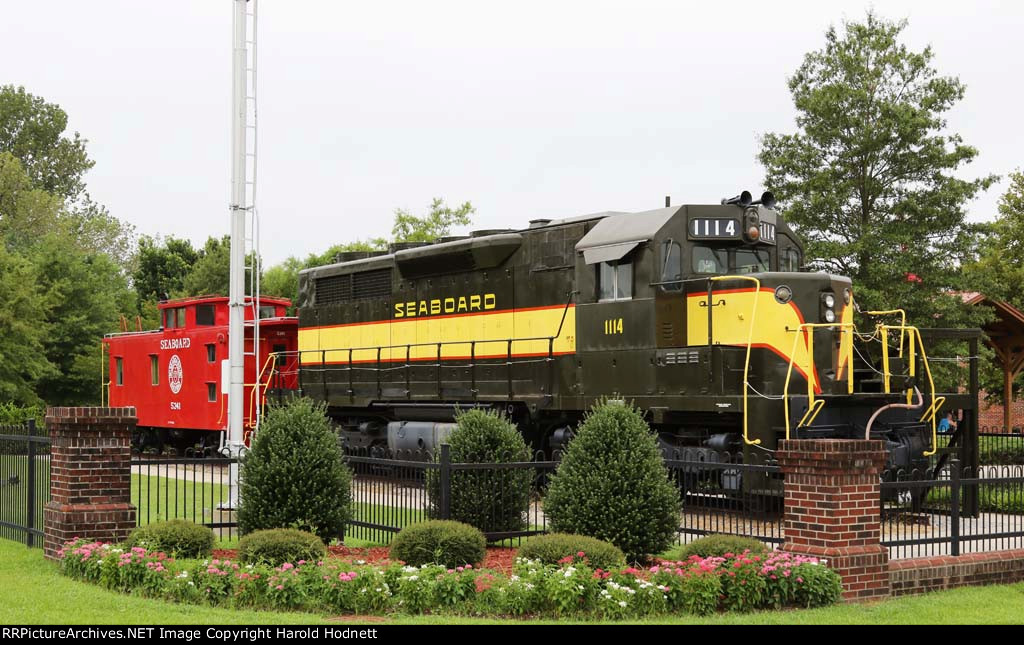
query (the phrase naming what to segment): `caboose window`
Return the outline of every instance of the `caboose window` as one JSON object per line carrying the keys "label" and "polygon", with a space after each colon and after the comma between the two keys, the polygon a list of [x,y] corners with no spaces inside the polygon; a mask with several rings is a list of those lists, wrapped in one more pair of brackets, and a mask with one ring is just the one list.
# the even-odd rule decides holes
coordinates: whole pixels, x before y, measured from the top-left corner
{"label": "caboose window", "polygon": [[119,357],[115,358],[116,366],[116,385],[121,386],[123,385],[123,359]]}
{"label": "caboose window", "polygon": [[169,329],[175,328],[175,315],[173,309],[165,309],[163,313],[164,315],[164,328]]}
{"label": "caboose window", "polygon": [[215,325],[215,309],[214,305],[198,305],[195,307],[196,319],[196,325],[203,326],[211,326]]}
{"label": "caboose window", "polygon": [[215,383],[207,383],[208,397],[208,402],[216,402],[217,398],[216,385]]}
{"label": "caboose window", "polygon": [[260,306],[259,311],[259,318],[261,319],[274,318],[276,315],[276,307],[272,306]]}
{"label": "caboose window", "polygon": [[206,344],[208,362],[213,364],[216,360],[216,348],[215,344]]}
{"label": "caboose window", "polygon": [[177,328],[185,328],[185,309],[186,308],[183,307],[175,309],[177,321]]}
{"label": "caboose window", "polygon": [[150,355],[151,373],[151,384],[154,386],[159,385],[159,368],[158,363],[159,363],[157,355]]}
{"label": "caboose window", "polygon": [[633,275],[632,264],[628,262],[601,262],[598,269],[598,301],[628,300],[632,298],[632,279]]}
{"label": "caboose window", "polygon": [[724,274],[728,265],[728,257],[726,249],[715,249],[701,245],[694,245],[692,252],[692,269],[694,273],[699,274],[711,275]]}

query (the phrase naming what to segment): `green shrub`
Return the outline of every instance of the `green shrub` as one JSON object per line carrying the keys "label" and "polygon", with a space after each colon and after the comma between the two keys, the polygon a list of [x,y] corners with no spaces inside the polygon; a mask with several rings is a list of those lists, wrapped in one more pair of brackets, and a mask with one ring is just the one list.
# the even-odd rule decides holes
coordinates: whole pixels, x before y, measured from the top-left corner
{"label": "green shrub", "polygon": [[674,559],[682,561],[696,555],[702,558],[713,557],[725,557],[725,553],[740,554],[748,550],[754,553],[767,552],[767,547],[757,539],[725,534],[712,534],[680,547],[674,554]]}
{"label": "green shrub", "polygon": [[143,547],[150,551],[161,551],[178,558],[197,558],[211,555],[215,538],[212,529],[184,520],[176,519],[139,527],[132,532],[124,544],[129,547]]}
{"label": "green shrub", "polygon": [[518,555],[529,560],[539,560],[546,564],[556,564],[568,557],[576,558],[581,551],[591,567],[608,571],[625,565],[625,557],[621,550],[608,542],[586,536],[557,533],[531,537],[519,550]]}
{"label": "green shrub", "polygon": [[[469,524],[484,532],[501,532],[522,530],[526,525],[525,517],[529,507],[533,471],[529,469],[497,470],[453,470],[450,477],[450,512],[449,519]],[[497,411],[475,409],[459,414],[456,419],[457,427],[448,437],[452,463],[505,463],[530,461],[530,452],[518,429]],[[432,517],[440,517],[440,470],[429,470],[427,480]],[[434,460],[441,459],[438,452]]]}
{"label": "green shrub", "polygon": [[240,499],[237,517],[239,528],[243,534],[262,529],[293,528],[309,531],[325,541],[340,535],[350,516],[351,473],[343,461],[337,438],[324,414],[324,407],[304,398],[291,400],[283,406],[271,406],[252,442],[252,448],[243,461],[240,473]]}
{"label": "green shrub", "polygon": [[301,560],[310,561],[318,561],[326,555],[326,549],[319,537],[310,533],[294,529],[271,529],[255,531],[245,536],[239,541],[238,554],[239,560],[246,563],[278,566],[286,562],[294,564]]}
{"label": "green shrub", "polygon": [[551,481],[545,501],[545,512],[554,531],[591,536],[610,542],[622,550],[630,560],[640,560],[648,554],[662,552],[671,542],[679,525],[679,495],[670,481],[656,437],[644,420],[640,411],[631,406],[607,402],[595,406],[580,426],[574,439],[569,443],[562,461]]}
{"label": "green shrub", "polygon": [[411,566],[420,566],[424,564],[433,563],[449,567],[463,566],[467,564],[476,565],[483,561],[486,554],[486,542],[482,533],[474,527],[455,521],[431,520],[410,525],[401,530],[390,543],[390,554],[391,558],[400,560]]}

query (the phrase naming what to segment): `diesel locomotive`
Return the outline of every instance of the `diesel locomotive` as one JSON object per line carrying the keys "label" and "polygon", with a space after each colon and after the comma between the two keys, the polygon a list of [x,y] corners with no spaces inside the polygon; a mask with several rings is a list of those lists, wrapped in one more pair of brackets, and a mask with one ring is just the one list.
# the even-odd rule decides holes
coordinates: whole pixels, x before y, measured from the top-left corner
{"label": "diesel locomotive", "polygon": [[527,228],[478,231],[428,244],[394,245],[388,252],[343,254],[334,264],[304,270],[299,276],[298,385],[303,394],[324,401],[349,447],[431,450],[451,431],[457,410],[485,406],[505,411],[537,450],[553,451],[564,445],[587,410],[599,400],[620,398],[643,409],[667,453],[682,449],[702,460],[727,451],[753,461],[769,457],[785,437],[868,437],[888,440],[892,466],[916,467],[935,450],[934,418],[943,398],[934,385],[919,333],[892,312],[873,312],[855,326],[855,287],[847,277],[805,270],[804,245],[776,209],[771,192],[756,201],[747,192],[717,204],[669,206],[638,213],[606,212],[559,220],[532,220]]}

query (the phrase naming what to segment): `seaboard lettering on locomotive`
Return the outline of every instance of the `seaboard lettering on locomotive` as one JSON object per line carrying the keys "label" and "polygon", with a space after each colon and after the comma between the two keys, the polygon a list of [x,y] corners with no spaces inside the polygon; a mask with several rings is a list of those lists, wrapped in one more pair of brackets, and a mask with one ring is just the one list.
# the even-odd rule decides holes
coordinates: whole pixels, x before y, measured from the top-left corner
{"label": "seaboard lettering on locomotive", "polygon": [[[854,323],[855,287],[847,277],[803,270],[804,246],[776,209],[771,192],[754,201],[745,193],[718,204],[670,206],[639,213],[606,212],[560,220],[532,220],[528,228],[478,231],[428,244],[394,245],[389,252],[344,254],[337,263],[302,271],[299,283],[299,386],[304,394],[324,401],[350,447],[433,450],[452,428],[455,412],[476,406],[503,409],[538,450],[557,450],[596,401],[609,398],[631,402],[644,411],[667,453],[680,449],[710,459],[720,452],[742,453],[748,460],[765,459],[785,437],[882,437],[889,442],[892,466],[914,466],[934,449],[934,387],[928,384],[915,328],[901,324],[886,328],[902,349],[884,365],[865,365]],[[854,369],[877,377],[854,379]]]}

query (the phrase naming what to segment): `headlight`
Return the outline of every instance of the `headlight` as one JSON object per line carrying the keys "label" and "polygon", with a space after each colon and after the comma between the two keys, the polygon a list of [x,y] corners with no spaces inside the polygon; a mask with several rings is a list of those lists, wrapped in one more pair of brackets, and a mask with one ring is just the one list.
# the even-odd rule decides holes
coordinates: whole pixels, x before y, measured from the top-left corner
{"label": "headlight", "polygon": [[824,303],[827,308],[832,309],[835,305],[835,297],[831,294],[826,294],[824,297]]}
{"label": "headlight", "polygon": [[844,300],[844,304],[849,305],[851,301],[852,295],[851,291],[849,288],[845,288],[843,294]]}
{"label": "headlight", "polygon": [[831,323],[835,322],[836,318],[835,312],[828,308],[825,312],[824,316],[827,323]]}
{"label": "headlight", "polygon": [[782,285],[777,287],[774,293],[776,300],[781,304],[785,304],[791,301],[793,296],[792,290],[788,286]]}

